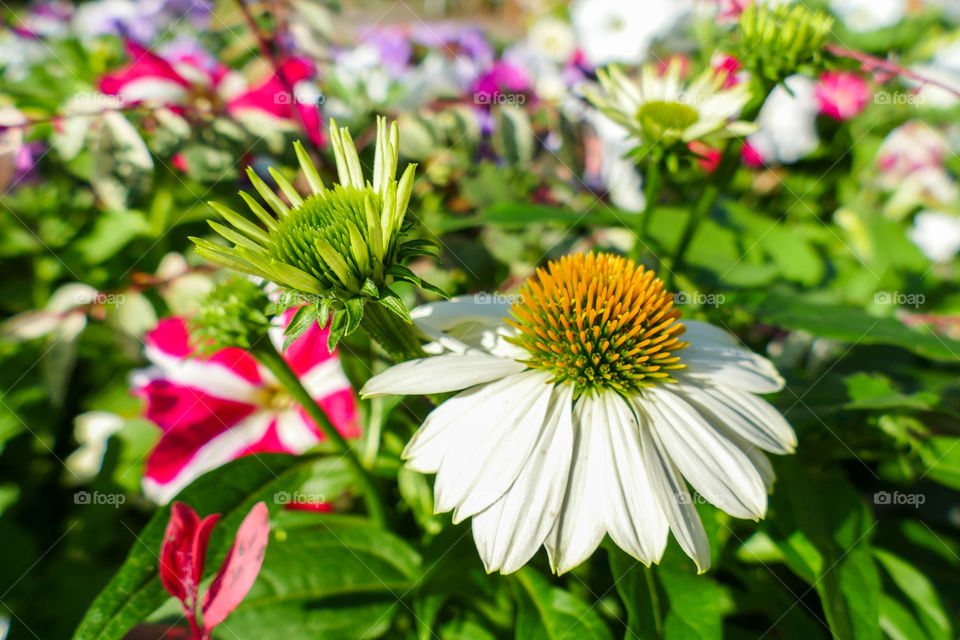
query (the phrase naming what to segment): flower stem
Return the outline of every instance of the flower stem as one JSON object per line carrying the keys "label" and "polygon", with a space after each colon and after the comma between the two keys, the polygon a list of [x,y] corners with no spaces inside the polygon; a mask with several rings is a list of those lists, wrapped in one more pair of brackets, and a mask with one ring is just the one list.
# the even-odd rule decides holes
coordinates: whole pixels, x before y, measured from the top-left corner
{"label": "flower stem", "polygon": [[663,623],[658,592],[654,576],[654,567],[643,567],[651,603],[651,608],[653,615],[653,620],[658,639],[663,637]]}
{"label": "flower stem", "polygon": [[266,368],[272,372],[292,397],[308,414],[316,423],[322,432],[333,445],[335,450],[344,458],[354,474],[360,486],[368,514],[380,527],[387,528],[387,518],[383,500],[374,480],[366,468],[362,466],[350,445],[338,431],[324,411],[301,383],[298,377],[269,340],[262,340],[253,350],[253,354]]}
{"label": "flower stem", "polygon": [[363,318],[360,325],[368,334],[372,338],[383,347],[394,361],[399,362],[424,357],[424,353],[414,325],[406,322],[395,314],[379,304],[372,303],[365,305]]}
{"label": "flower stem", "polygon": [[634,259],[639,259],[647,245],[649,237],[650,220],[655,209],[657,197],[662,180],[662,151],[658,147],[653,153],[645,178],[644,189],[644,209],[640,216],[639,224],[635,230],[637,237],[635,241],[633,253]]}

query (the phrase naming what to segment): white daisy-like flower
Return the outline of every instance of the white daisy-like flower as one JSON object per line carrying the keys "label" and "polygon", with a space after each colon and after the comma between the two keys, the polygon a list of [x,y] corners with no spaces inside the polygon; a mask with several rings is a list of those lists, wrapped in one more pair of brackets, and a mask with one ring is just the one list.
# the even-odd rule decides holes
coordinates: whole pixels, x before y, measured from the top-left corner
{"label": "white daisy-like flower", "polygon": [[602,253],[571,255],[550,263],[527,281],[513,305],[488,295],[425,306],[413,312],[418,324],[436,339],[429,357],[401,363],[370,379],[362,391],[363,395],[459,393],[433,410],[403,452],[409,468],[435,474],[435,508],[438,513],[452,510],[454,523],[472,517],[473,536],[487,570],[508,573],[523,567],[543,544],[555,572],[565,572],[587,559],[606,535],[644,564],[660,561],[670,531],[702,572],[710,566],[709,543],[687,486],[735,518],[763,518],[774,473],[763,452],[792,453],[796,443],[794,432],[777,410],[754,394],[778,391],[784,382],[769,361],[741,347],[728,333],[703,322],[681,321],[672,297],[652,272],[624,258]]}
{"label": "white daisy-like flower", "polygon": [[739,83],[724,89],[726,74],[712,69],[706,69],[688,84],[683,83],[682,66],[679,61],[673,61],[663,74],[653,65],[644,65],[639,83],[629,79],[616,65],[597,72],[603,93],[587,90],[587,98],[608,117],[648,144],[663,144],[668,146],[677,142],[745,135],[757,129],[752,123],[733,120],[750,100],[751,94],[747,83]]}

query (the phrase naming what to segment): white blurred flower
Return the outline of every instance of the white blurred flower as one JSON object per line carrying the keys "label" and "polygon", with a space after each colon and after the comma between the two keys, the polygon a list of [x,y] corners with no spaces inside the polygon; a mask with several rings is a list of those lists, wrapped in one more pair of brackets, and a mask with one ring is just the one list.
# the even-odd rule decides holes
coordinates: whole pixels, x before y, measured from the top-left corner
{"label": "white blurred flower", "polygon": [[567,22],[551,16],[548,16],[540,19],[531,26],[527,34],[527,44],[532,51],[557,63],[562,63],[568,60],[576,48],[576,38],[571,27]]}
{"label": "white blurred flower", "polygon": [[587,98],[605,115],[645,143],[650,145],[661,143],[669,146],[680,141],[685,143],[706,138],[743,135],[756,129],[754,124],[733,120],[751,98],[748,84],[740,83],[724,89],[726,75],[709,68],[688,83],[681,78],[682,63],[676,59],[663,74],[652,64],[643,65],[641,78],[636,82],[626,77],[617,66],[611,66],[598,72],[602,92],[586,91]]}
{"label": "white blurred flower", "polygon": [[946,262],[954,258],[960,249],[960,215],[941,211],[928,211],[919,212],[914,219],[914,225],[910,233],[910,238],[928,258],[935,262]]}
{"label": "white blurred flower", "polygon": [[2,330],[6,337],[16,340],[28,340],[50,335],[64,341],[73,341],[86,327],[89,307],[95,302],[98,292],[93,287],[80,283],[69,283],[57,289],[43,309],[24,312],[14,316],[3,323]]}
{"label": "white blurred flower", "polygon": [[[952,88],[956,91],[960,91],[960,39],[938,48],[934,56],[929,62],[911,67],[913,71],[926,79],[932,80]],[[911,85],[917,87],[916,104],[920,106],[928,106],[938,108],[949,108],[955,105],[960,98],[954,93],[929,82],[923,83],[907,78],[906,82]]]}
{"label": "white blurred flower", "polygon": [[644,209],[645,200],[642,188],[642,180],[634,162],[623,156],[636,144],[630,142],[628,131],[594,109],[590,109],[584,116],[593,126],[597,136],[585,139],[586,167],[586,179],[588,183],[598,180],[609,194],[611,202],[619,208],[632,213],[638,213]]}
{"label": "white blurred flower", "polygon": [[119,415],[105,411],[91,411],[77,415],[74,420],[74,430],[75,438],[80,445],[65,461],[67,469],[72,473],[72,480],[79,482],[84,482],[94,478],[99,473],[107,447],[107,440],[124,426],[125,420]]}
{"label": "white blurred flower", "polygon": [[614,543],[645,564],[660,561],[670,531],[701,572],[710,567],[709,542],[687,485],[688,481],[702,497],[736,518],[762,519],[774,473],[763,451],[790,454],[797,443],[792,429],[776,409],[755,395],[780,390],[784,382],[769,361],[739,346],[734,337],[710,324],[680,320],[673,299],[653,273],[624,258],[603,254],[573,254],[549,264],[523,286],[515,303],[477,297],[423,306],[411,315],[447,352],[402,363],[370,379],[360,393],[367,395],[461,392],[432,411],[402,453],[410,469],[435,474],[435,511],[453,511],[454,523],[470,517],[477,549],[488,571],[513,572],[525,565],[543,544],[555,571],[562,574],[586,560],[608,533]]}
{"label": "white blurred flower", "polygon": [[864,32],[871,31],[895,25],[906,16],[907,0],[830,0],[830,9],[851,31]]}
{"label": "white blurred flower", "polygon": [[577,0],[571,10],[572,23],[580,46],[588,62],[596,67],[615,62],[638,63],[646,60],[650,46],[654,39],[667,33],[685,15],[690,11],[693,3],[687,0],[586,0]]}
{"label": "white blurred flower", "polygon": [[768,97],[757,118],[759,130],[748,137],[749,144],[768,164],[777,161],[786,164],[793,163],[815,150],[819,144],[819,140],[815,125],[819,109],[816,93],[815,81],[805,76],[795,75],[786,79],[785,83],[793,95],[781,86],[777,86]]}
{"label": "white blurred flower", "polygon": [[162,283],[159,288],[159,292],[170,309],[172,315],[188,316],[198,311],[202,300],[213,289],[213,281],[209,274],[191,270],[187,262],[181,254],[173,252],[164,256],[159,265],[155,275]]}

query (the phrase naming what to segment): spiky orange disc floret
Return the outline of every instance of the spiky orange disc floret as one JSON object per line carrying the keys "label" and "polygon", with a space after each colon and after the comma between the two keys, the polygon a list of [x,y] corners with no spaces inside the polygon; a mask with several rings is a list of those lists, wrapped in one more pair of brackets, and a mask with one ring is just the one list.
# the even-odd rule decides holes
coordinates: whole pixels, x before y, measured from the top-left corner
{"label": "spiky orange disc floret", "polygon": [[685,329],[678,319],[682,313],[674,307],[674,299],[654,273],[626,258],[604,253],[568,255],[539,269],[520,289],[521,299],[510,308],[513,316],[506,321],[521,332],[510,341],[530,353],[527,365],[554,372],[557,381],[572,381],[579,391],[609,389],[629,394],[659,382],[671,380],[670,371],[684,366],[676,352],[689,344],[678,339]]}

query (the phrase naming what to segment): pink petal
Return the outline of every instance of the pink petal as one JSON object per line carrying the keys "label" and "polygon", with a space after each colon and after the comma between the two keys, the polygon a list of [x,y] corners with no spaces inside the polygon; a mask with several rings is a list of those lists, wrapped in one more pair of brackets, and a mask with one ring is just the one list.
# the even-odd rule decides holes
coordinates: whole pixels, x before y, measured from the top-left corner
{"label": "pink petal", "polygon": [[192,549],[192,565],[193,575],[198,585],[203,575],[207,549],[210,536],[213,530],[220,518],[220,514],[211,514],[198,523],[194,535]]}
{"label": "pink petal", "polygon": [[[347,388],[329,394],[317,400],[339,432],[346,438],[356,438],[362,434],[356,400],[351,389]],[[298,407],[303,420],[319,433],[319,429],[316,424],[306,413],[303,409]]]}
{"label": "pink petal", "polygon": [[[190,343],[189,331],[184,318],[180,317],[169,317],[159,321],[157,327],[145,334],[145,344],[165,355],[179,359],[183,359],[194,355],[194,350]],[[262,380],[256,360],[247,352],[238,348],[228,348],[218,351],[205,360],[208,362],[222,366],[238,376],[254,384],[259,384]]]}
{"label": "pink petal", "polygon": [[233,544],[215,579],[204,597],[202,611],[203,624],[207,631],[220,624],[248,593],[260,571],[269,537],[269,512],[264,502],[258,502],[244,519],[239,528]]}
{"label": "pink petal", "polygon": [[199,520],[197,514],[186,504],[177,502],[172,505],[170,519],[166,528],[160,552],[159,575],[162,584],[168,592],[187,606],[196,600],[196,581],[192,581],[187,566],[189,562],[189,552]]}
{"label": "pink petal", "polygon": [[[295,340],[283,353],[284,358],[298,376],[302,376],[319,364],[335,357],[335,352],[331,353],[327,348],[328,332],[326,327],[322,328],[315,322],[311,327]],[[288,309],[283,316],[284,325],[288,324],[297,309]]]}
{"label": "pink petal", "polygon": [[127,43],[129,55],[133,58],[133,62],[112,73],[103,76],[100,81],[100,88],[105,94],[116,95],[121,94],[124,86],[138,80],[151,79],[168,81],[188,88],[191,84],[179,74],[170,63],[136,43],[131,41]]}
{"label": "pink petal", "polygon": [[280,438],[278,432],[277,421],[273,420],[261,439],[251,444],[237,454],[237,457],[259,453],[302,453],[299,451],[294,451],[287,447]]}
{"label": "pink petal", "polygon": [[174,385],[157,379],[146,386],[142,391],[148,398],[147,417],[163,429],[164,433],[147,460],[145,475],[159,483],[165,483],[174,479],[201,447],[255,412],[256,406],[220,399],[191,388]]}

